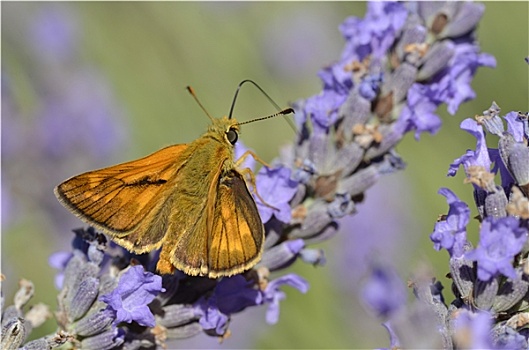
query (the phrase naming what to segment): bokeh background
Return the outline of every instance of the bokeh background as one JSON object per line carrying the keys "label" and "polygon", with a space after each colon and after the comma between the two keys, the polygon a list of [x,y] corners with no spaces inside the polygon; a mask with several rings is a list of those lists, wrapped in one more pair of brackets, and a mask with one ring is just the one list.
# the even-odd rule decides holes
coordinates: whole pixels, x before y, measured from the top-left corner
{"label": "bokeh background", "polygon": [[[360,2],[319,3],[247,2],[118,2],[32,3],[2,2],[2,219],[2,272],[6,277],[1,290],[9,306],[20,278],[30,279],[37,285],[34,300],[56,307],[55,270],[47,264],[50,253],[69,249],[73,229],[83,224],[56,202],[52,188],[73,174],[141,157],[169,144],[190,142],[205,131],[209,122],[184,88],[191,84],[208,110],[215,116],[227,115],[236,86],[242,79],[254,79],[282,106],[317,93],[321,87],[316,71],[339,57],[344,43],[337,27],[348,16],[363,16],[367,4]],[[370,190],[355,216],[343,220],[340,235],[320,246],[327,252],[327,266],[316,268],[297,262],[290,270],[304,276],[312,286],[306,295],[285,288],[287,299],[281,303],[280,323],[272,326],[265,323],[264,308],[253,308],[233,317],[232,336],[219,346],[217,339],[201,335],[185,341],[171,343],[169,348],[368,348],[388,346],[388,338],[382,327],[362,306],[357,297],[368,255],[393,264],[405,280],[415,269],[431,269],[447,286],[447,253],[434,251],[428,237],[438,215],[448,210],[444,198],[436,194],[439,187],[449,187],[468,203],[472,203],[471,185],[463,185],[463,177],[447,178],[445,174],[452,160],[475,146],[475,140],[457,127],[462,120],[484,111],[495,99],[504,114],[512,110],[528,110],[528,67],[523,60],[529,53],[528,26],[529,6],[528,2],[488,2],[477,34],[483,50],[497,57],[497,69],[480,69],[473,84],[478,98],[461,106],[456,116],[450,116],[441,108],[444,124],[438,135],[423,135],[418,143],[409,134],[397,149],[409,165],[404,172],[386,177]],[[241,140],[269,162],[295,134],[281,118],[244,126]],[[242,121],[276,112],[275,108],[254,88],[245,85],[236,104],[235,117]],[[55,331],[52,319],[31,334],[33,338]],[[476,242],[475,222],[469,237]]]}

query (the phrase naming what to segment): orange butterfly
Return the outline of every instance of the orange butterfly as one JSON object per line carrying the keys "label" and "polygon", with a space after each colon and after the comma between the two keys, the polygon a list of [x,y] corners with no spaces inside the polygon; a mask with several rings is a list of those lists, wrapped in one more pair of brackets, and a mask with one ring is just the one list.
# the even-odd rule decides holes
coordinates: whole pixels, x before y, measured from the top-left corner
{"label": "orange butterfly", "polygon": [[[75,176],[65,181],[55,188],[55,194],[61,203],[82,220],[109,235],[116,243],[137,254],[149,252],[162,247],[157,267],[158,271],[163,274],[173,273],[176,268],[187,274],[215,278],[237,274],[253,267],[261,258],[264,239],[264,228],[255,203],[248,189],[244,175],[248,175],[255,192],[255,178],[250,169],[237,169],[248,155],[262,162],[253,152],[249,151],[234,162],[234,146],[237,141],[240,123],[225,116],[219,119],[210,118],[212,123],[205,134],[191,143],[169,146],[143,158]],[[290,108],[273,115],[294,113]]]}

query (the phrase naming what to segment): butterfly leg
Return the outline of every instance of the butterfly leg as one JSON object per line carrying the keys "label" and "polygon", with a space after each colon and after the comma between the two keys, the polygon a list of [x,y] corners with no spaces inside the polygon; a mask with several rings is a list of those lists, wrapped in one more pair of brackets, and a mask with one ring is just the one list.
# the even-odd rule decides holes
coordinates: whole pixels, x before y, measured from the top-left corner
{"label": "butterfly leg", "polygon": [[251,150],[248,150],[244,152],[243,155],[236,160],[235,165],[237,167],[239,167],[244,161],[248,156],[251,156],[257,161],[263,165],[269,168],[271,168],[271,166],[259,157],[256,153]]}
{"label": "butterfly leg", "polygon": [[[250,168],[245,168],[240,170],[241,174],[249,176],[252,187],[252,193],[256,195],[263,204],[272,209],[278,211],[279,209],[271,205],[264,200],[260,195],[257,190],[256,185],[256,181],[255,176],[253,172]],[[267,167],[271,169],[271,166],[259,157],[256,153],[251,150],[246,150],[240,158],[236,160],[235,165],[237,168],[241,165],[248,156],[252,156],[255,160]]]}
{"label": "butterfly leg", "polygon": [[[264,200],[257,191],[256,184],[255,174],[253,172],[250,168],[245,168],[240,172],[244,175],[248,175],[250,179],[250,182],[252,186],[252,193],[256,195],[262,203],[270,208],[275,210],[279,210],[279,209],[271,205]],[[271,169],[271,166],[259,157],[256,153],[251,150],[246,150],[243,154],[235,163],[236,167],[240,166],[248,156],[252,156],[255,160],[267,167]]]}
{"label": "butterfly leg", "polygon": [[239,171],[243,176],[243,178],[246,174],[248,176],[250,180],[249,181],[251,185],[251,192],[256,195],[256,197],[260,200],[262,204],[274,210],[279,211],[279,209],[266,202],[257,191],[255,175],[251,169],[249,168],[243,168],[245,169],[240,169]]}

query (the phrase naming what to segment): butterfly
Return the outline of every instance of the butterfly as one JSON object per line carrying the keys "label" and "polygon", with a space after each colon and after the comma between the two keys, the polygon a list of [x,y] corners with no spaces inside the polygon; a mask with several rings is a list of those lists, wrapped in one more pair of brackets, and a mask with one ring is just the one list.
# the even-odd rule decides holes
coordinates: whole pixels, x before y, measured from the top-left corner
{"label": "butterfly", "polygon": [[[212,122],[206,133],[191,143],[172,145],[140,159],[81,174],[68,179],[56,187],[54,192],[61,204],[82,220],[105,233],[116,243],[137,254],[145,253],[161,248],[157,269],[162,274],[171,274],[177,269],[189,275],[216,278],[238,274],[252,268],[261,258],[264,240],[264,227],[247,182],[251,185],[255,194],[259,197],[255,185],[255,176],[249,168],[239,169],[245,158],[250,156],[266,165],[254,152],[248,150],[238,160],[234,160],[234,146],[237,142],[240,125],[234,118],[223,117],[215,119],[209,116]],[[292,109],[288,108],[271,116],[255,120],[292,113]]]}

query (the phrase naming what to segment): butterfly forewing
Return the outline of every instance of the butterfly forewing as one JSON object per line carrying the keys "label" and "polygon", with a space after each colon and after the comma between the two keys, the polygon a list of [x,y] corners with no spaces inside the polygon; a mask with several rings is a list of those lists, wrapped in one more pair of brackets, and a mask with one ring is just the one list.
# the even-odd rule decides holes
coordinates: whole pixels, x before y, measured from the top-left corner
{"label": "butterfly forewing", "polygon": [[[114,237],[118,237],[124,240],[126,248],[136,251],[147,250],[136,247],[136,242],[143,244],[156,245],[163,237],[165,230],[150,230],[150,226],[144,224],[151,222],[156,226],[164,225],[158,219],[163,220],[164,203],[168,197],[161,194],[169,190],[172,182],[183,163],[182,152],[186,150],[187,145],[175,145],[163,149],[141,159],[102,169],[89,172],[70,178],[58,186],[55,191],[58,199],[84,221],[95,226]],[[143,240],[148,230],[153,235],[147,242]]]}

